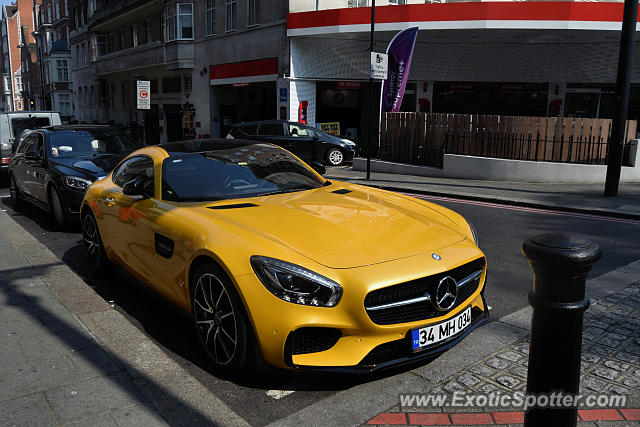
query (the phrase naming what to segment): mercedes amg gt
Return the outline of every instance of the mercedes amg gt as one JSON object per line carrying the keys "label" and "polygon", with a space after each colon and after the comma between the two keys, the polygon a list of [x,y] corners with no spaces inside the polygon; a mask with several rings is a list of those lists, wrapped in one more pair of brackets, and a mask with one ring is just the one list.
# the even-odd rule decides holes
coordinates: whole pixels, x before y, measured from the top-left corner
{"label": "mercedes amg gt", "polygon": [[275,145],[235,139],[179,142],[142,148],[123,159],[111,174],[89,186],[81,206],[82,233],[92,273],[104,272],[109,262],[118,265],[190,315],[199,341],[215,368],[234,372],[260,362],[289,370],[368,371],[424,359],[452,347],[488,316],[484,293],[486,262],[472,226],[460,215],[441,206],[396,193],[348,183],[327,180],[293,154]]}

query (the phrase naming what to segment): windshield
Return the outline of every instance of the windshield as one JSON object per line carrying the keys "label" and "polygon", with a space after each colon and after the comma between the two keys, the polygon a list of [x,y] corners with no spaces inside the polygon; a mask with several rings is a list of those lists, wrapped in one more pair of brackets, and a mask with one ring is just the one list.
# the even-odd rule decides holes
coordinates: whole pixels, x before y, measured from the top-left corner
{"label": "windshield", "polygon": [[136,142],[119,131],[107,129],[108,130],[66,130],[54,131],[50,133],[50,155],[55,158],[94,156],[106,154],[127,154],[140,148]]}
{"label": "windshield", "polygon": [[243,198],[311,189],[325,185],[309,168],[282,149],[262,144],[256,144],[237,148],[197,153],[182,154],[165,159],[163,163],[162,182],[163,199],[175,201],[201,201]]}

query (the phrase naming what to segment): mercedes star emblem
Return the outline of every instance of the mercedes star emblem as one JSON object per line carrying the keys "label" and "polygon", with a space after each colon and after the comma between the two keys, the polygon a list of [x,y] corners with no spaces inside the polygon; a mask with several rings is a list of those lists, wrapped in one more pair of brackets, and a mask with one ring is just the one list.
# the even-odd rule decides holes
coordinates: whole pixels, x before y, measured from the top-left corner
{"label": "mercedes star emblem", "polygon": [[448,311],[455,305],[457,297],[458,291],[457,283],[455,279],[450,276],[447,276],[441,279],[437,287],[436,292],[435,298],[433,301],[435,308],[440,311]]}

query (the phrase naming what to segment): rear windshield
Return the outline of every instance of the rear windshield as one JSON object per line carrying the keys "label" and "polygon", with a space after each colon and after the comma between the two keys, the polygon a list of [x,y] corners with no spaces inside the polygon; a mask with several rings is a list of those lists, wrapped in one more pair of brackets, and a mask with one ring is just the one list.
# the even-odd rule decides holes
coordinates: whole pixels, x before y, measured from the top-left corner
{"label": "rear windshield", "polygon": [[14,138],[18,136],[23,130],[28,129],[36,129],[51,125],[50,121],[48,117],[25,117],[21,118],[12,118],[11,120],[13,136]]}
{"label": "rear windshield", "polygon": [[140,148],[136,141],[117,130],[62,130],[50,132],[50,155],[53,157],[70,157],[93,156],[105,154],[127,154]]}

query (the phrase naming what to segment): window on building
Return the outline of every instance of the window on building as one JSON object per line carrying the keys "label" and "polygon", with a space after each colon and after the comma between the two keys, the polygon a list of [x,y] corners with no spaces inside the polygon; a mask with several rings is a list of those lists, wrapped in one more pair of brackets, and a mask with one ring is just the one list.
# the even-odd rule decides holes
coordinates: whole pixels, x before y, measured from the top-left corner
{"label": "window on building", "polygon": [[56,60],[56,64],[57,76],[59,82],[67,82],[69,81],[68,74],[68,67],[67,60]]}
{"label": "window on building", "polygon": [[60,94],[58,96],[57,94],[58,100],[58,109],[61,114],[62,115],[66,116],[70,116],[72,113],[70,94]]}
{"label": "window on building", "polygon": [[193,39],[193,4],[189,3],[178,4],[178,13],[179,17],[178,28],[178,32],[179,38],[184,39]]}
{"label": "window on building", "polygon": [[162,79],[162,93],[177,93],[181,92],[181,77],[166,77]]}
{"label": "window on building", "polygon": [[237,27],[237,22],[236,24],[237,18],[236,19],[237,11],[237,0],[226,0],[225,8],[226,16],[226,22],[225,31],[234,31]]}
{"label": "window on building", "polygon": [[61,19],[60,18],[60,12],[59,3],[58,1],[54,1],[54,12],[55,20]]}
{"label": "window on building", "polygon": [[192,76],[184,76],[184,88],[185,92],[191,92],[192,90]]}
{"label": "window on building", "polygon": [[389,3],[392,4],[397,5],[401,5],[406,4],[406,0],[389,0]]}
{"label": "window on building", "polygon": [[152,26],[151,19],[146,19],[144,23],[144,43],[150,43],[152,40]]}
{"label": "window on building", "polygon": [[131,36],[130,40],[130,44],[132,47],[136,47],[138,44],[138,26],[134,24],[134,25],[131,26],[130,32]]}
{"label": "window on building", "polygon": [[365,7],[369,6],[368,1],[369,0],[348,0],[347,5],[349,8],[360,7]]}
{"label": "window on building", "polygon": [[89,17],[93,16],[96,10],[96,0],[88,0],[87,3],[87,16]]}
{"label": "window on building", "polygon": [[165,37],[166,41],[171,41],[177,39],[177,22],[176,11],[175,6],[167,7],[165,15],[165,30],[166,32]]}
{"label": "window on building", "polygon": [[77,45],[75,47],[75,62],[76,66],[80,65],[80,47],[81,46]]}
{"label": "window on building", "polygon": [[16,103],[16,109],[20,111],[24,110],[23,109],[23,106],[22,101],[18,100]]}
{"label": "window on building", "polygon": [[122,82],[121,85],[121,93],[122,103],[122,107],[124,110],[127,106],[127,99],[128,101],[127,94],[127,87],[125,82]]}
{"label": "window on building", "polygon": [[151,94],[157,94],[158,92],[158,83],[157,79],[154,79],[150,80],[150,88]]}
{"label": "window on building", "polygon": [[23,90],[22,87],[22,81],[21,77],[15,77],[15,81],[16,89],[19,93],[20,92]]}
{"label": "window on building", "polygon": [[248,26],[257,25],[260,23],[260,0],[248,0]]}
{"label": "window on building", "polygon": [[215,0],[207,0],[206,7],[206,35],[214,35],[216,32],[215,25],[216,13]]}
{"label": "window on building", "polygon": [[119,32],[119,44],[120,50],[126,49],[126,42],[125,31],[122,29],[120,29]]}
{"label": "window on building", "polygon": [[165,11],[165,19],[164,23],[165,27],[165,41],[193,39],[193,3],[179,3],[175,5],[167,7]]}

